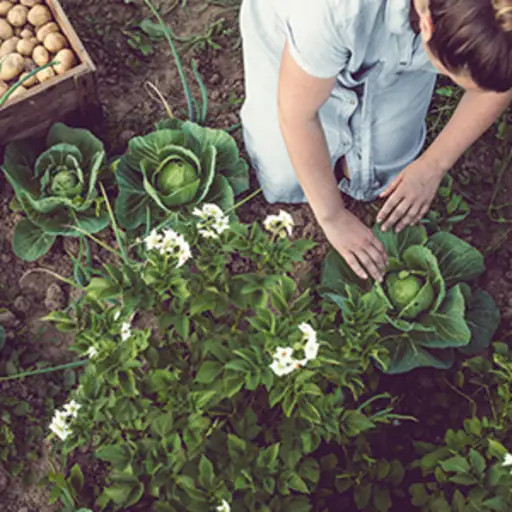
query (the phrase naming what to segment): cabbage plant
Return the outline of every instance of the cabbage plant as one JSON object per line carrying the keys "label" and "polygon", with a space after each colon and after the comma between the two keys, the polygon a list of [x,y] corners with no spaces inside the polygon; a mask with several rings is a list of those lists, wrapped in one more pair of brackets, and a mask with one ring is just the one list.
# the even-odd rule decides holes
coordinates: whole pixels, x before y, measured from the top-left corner
{"label": "cabbage plant", "polygon": [[180,121],[171,119],[157,125],[156,130],[146,135],[134,137],[129,143],[128,151],[114,164],[119,190],[119,194],[116,204],[116,214],[121,225],[127,229],[134,229],[145,223],[149,225],[156,221],[162,220],[174,212],[205,201],[214,203],[226,210],[234,205],[234,197],[248,188],[248,166],[240,154],[235,140],[225,131],[203,127],[189,121]]}
{"label": "cabbage plant", "polygon": [[6,149],[2,168],[16,195],[15,206],[27,215],[15,227],[13,238],[13,250],[21,258],[28,261],[36,260],[48,252],[59,235],[72,236],[82,236],[81,230],[92,234],[105,228],[109,222],[109,215],[102,206],[103,201],[99,196],[97,185],[99,175],[105,163],[105,152],[103,143],[87,130],[70,128],[58,122],[51,128],[44,144],[33,141],[16,141],[9,144]]}
{"label": "cabbage plant", "polygon": [[454,235],[446,232],[438,232],[429,238],[424,227],[410,227],[401,233],[383,232],[376,228],[374,232],[383,243],[389,256],[389,263],[386,276],[382,285],[360,280],[337,253],[331,252],[325,260],[322,272],[322,286],[326,296],[336,302],[343,309],[345,302],[356,296],[374,296],[377,289],[380,300],[365,301],[377,308],[383,308],[387,312],[374,327],[380,334],[382,343],[389,353],[389,364],[383,370],[389,373],[403,373],[419,367],[449,368],[453,363],[456,349],[466,354],[475,354],[487,348],[499,324],[499,312],[492,298],[486,292],[474,285],[474,280],[485,271],[483,257],[478,250]]}

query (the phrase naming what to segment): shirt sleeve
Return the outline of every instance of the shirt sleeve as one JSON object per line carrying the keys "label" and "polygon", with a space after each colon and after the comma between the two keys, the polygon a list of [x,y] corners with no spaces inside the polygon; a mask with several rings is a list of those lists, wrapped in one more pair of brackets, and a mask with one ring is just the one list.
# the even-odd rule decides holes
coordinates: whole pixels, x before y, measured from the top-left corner
{"label": "shirt sleeve", "polygon": [[305,72],[314,77],[321,78],[331,78],[338,75],[348,61],[350,53],[342,38],[342,28],[335,23],[332,3],[328,0],[295,0],[290,8],[286,23],[287,37],[291,55],[296,62]]}

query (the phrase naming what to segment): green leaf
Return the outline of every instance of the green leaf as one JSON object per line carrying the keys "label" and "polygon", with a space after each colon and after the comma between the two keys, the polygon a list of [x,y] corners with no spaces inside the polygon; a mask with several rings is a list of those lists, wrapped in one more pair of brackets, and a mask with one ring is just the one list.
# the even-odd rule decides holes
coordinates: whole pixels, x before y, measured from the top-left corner
{"label": "green leaf", "polygon": [[266,468],[270,468],[276,461],[279,454],[280,443],[275,443],[277,444],[272,445],[265,449],[261,450],[261,451],[257,459],[256,464],[259,467]]}
{"label": "green leaf", "polygon": [[130,484],[126,483],[114,484],[109,487],[104,489],[104,494],[116,504],[127,508],[134,505],[140,501],[144,493],[144,485],[140,482],[136,484]]}
{"label": "green leaf", "polygon": [[471,469],[468,461],[466,458],[459,455],[457,455],[445,460],[439,462],[444,471],[449,472],[454,472],[464,474],[469,474]]}
{"label": "green leaf", "polygon": [[213,361],[205,361],[196,376],[195,381],[202,384],[212,384],[219,375],[223,371],[223,366],[219,362]]}
{"label": "green leaf", "polygon": [[454,512],[465,512],[465,505],[466,501],[464,495],[457,489],[456,489],[453,496],[452,503],[452,508]]}
{"label": "green leaf", "polygon": [[150,429],[152,435],[162,438],[166,438],[172,431],[174,422],[173,421],[173,416],[171,412],[160,414],[156,417],[152,419]]}
{"label": "green leaf", "polygon": [[398,233],[393,230],[382,232],[379,226],[376,226],[373,231],[376,236],[383,244],[389,257],[390,257],[400,260],[405,250],[412,246],[424,246],[428,239],[426,229],[422,226],[417,226],[409,227]]}
{"label": "green leaf", "polygon": [[199,467],[199,481],[202,486],[207,490],[213,490],[215,482],[215,474],[213,465],[210,461],[206,456],[202,455],[200,460]]}
{"label": "green leaf", "polygon": [[467,304],[466,321],[471,333],[471,339],[468,345],[459,349],[464,355],[474,355],[479,353],[488,348],[499,325],[500,321],[500,312],[493,299],[488,293],[481,289],[477,289],[471,293],[469,286],[463,285],[463,290]]}
{"label": "green leaf", "polygon": [[129,450],[126,446],[120,445],[106,445],[96,450],[95,455],[100,459],[110,463],[118,470],[121,471],[125,469],[131,462],[132,458],[131,454]]}
{"label": "green leaf", "polygon": [[378,512],[389,512],[391,509],[393,504],[391,500],[390,494],[388,488],[381,485],[375,485],[373,493],[373,503],[375,507]]}
{"label": "green leaf", "polygon": [[299,473],[302,478],[310,482],[315,486],[317,485],[320,479],[320,465],[315,459],[311,458],[306,458],[302,463],[299,469]]}
{"label": "green leaf", "polygon": [[56,239],[56,235],[51,235],[46,233],[40,228],[27,219],[23,219],[17,223],[14,230],[13,237],[13,250],[18,257],[26,261],[34,261],[47,254],[53,245]]}
{"label": "green leaf", "polygon": [[507,448],[497,441],[489,438],[488,443],[488,452],[489,456],[502,460],[508,452]]}
{"label": "green leaf", "polygon": [[501,496],[496,496],[485,501],[481,504],[489,509],[489,510],[497,512],[510,512],[510,502],[505,497]]}
{"label": "green leaf", "polygon": [[81,469],[79,465],[75,463],[70,471],[69,482],[70,486],[74,489],[78,496],[80,494],[84,486],[85,481],[84,476]]}
{"label": "green leaf", "polygon": [[4,348],[6,341],[6,332],[4,327],[0,325],[0,351]]}
{"label": "green leaf", "polygon": [[486,468],[486,464],[485,459],[482,455],[472,448],[471,447],[469,454],[469,458],[471,465],[478,475],[482,476]]}
{"label": "green leaf", "polygon": [[354,492],[354,501],[356,506],[358,510],[363,510],[369,505],[372,495],[372,483],[364,483],[355,487]]}
{"label": "green leaf", "polygon": [[392,460],[390,468],[390,472],[387,479],[394,487],[398,487],[403,481],[405,477],[405,469],[402,463],[397,460]]}
{"label": "green leaf", "polygon": [[350,437],[354,437],[365,431],[373,429],[375,427],[375,423],[369,418],[362,413],[358,411],[346,411],[343,415],[341,427],[343,431],[346,435]]}
{"label": "green leaf", "polygon": [[458,283],[465,282],[475,278],[482,274],[485,269],[483,257],[479,251],[469,244],[452,234],[447,232],[438,232],[431,237],[427,244],[436,257],[443,277],[448,288]]}
{"label": "green leaf", "polygon": [[409,491],[412,497],[411,504],[417,507],[421,507],[426,506],[430,499],[430,496],[424,484],[414,484],[409,487]]}
{"label": "green leaf", "polygon": [[355,274],[342,256],[336,251],[333,250],[329,252],[322,265],[321,278],[322,288],[322,292],[332,292],[338,294],[345,295],[346,286],[354,285],[359,290],[368,290],[369,286],[368,282],[360,279]]}
{"label": "green leaf", "polygon": [[295,491],[304,494],[309,494],[309,490],[306,484],[298,474],[294,472],[292,472],[289,477],[288,480],[288,487]]}

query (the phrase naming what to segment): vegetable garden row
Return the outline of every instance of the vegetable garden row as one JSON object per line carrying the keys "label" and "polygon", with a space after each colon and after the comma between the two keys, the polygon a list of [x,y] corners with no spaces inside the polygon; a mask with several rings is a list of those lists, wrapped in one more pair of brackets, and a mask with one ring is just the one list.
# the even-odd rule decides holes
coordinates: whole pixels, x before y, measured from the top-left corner
{"label": "vegetable garden row", "polygon": [[[315,242],[297,235],[293,216],[285,208],[247,223],[238,213],[260,193],[249,188],[249,166],[229,131],[206,126],[208,108],[206,89],[195,64],[191,68],[202,96],[194,100],[185,73],[181,73],[189,119],[179,121],[170,112],[149,131],[134,135],[122,155],[108,156],[103,142],[88,130],[56,122],[43,140],[14,141],[5,148],[2,170],[14,194],[10,207],[21,215],[12,237],[12,250],[21,261],[39,261],[65,237],[77,239],[79,251],[72,259],[72,275],[61,275],[43,266],[30,272],[42,272],[78,292],[68,304],[43,318],[73,340],[61,366],[42,365],[13,370],[3,360],[17,340],[0,327],[0,461],[12,479],[23,478],[32,464],[23,449],[27,439],[16,432],[21,419],[33,426],[31,437],[46,438],[50,468],[41,482],[50,492],[49,501],[64,512],[129,511],[180,512],[305,511],[512,511],[512,355],[494,298],[480,286],[486,271],[482,253],[461,238],[430,221],[399,233],[374,231],[386,248],[390,262],[383,284],[359,280],[336,252],[330,252],[305,282],[296,274]],[[1,393],[4,383],[65,375],[74,383],[50,399],[51,418],[32,418],[29,409]],[[170,32],[154,9],[180,70],[182,65]]]}

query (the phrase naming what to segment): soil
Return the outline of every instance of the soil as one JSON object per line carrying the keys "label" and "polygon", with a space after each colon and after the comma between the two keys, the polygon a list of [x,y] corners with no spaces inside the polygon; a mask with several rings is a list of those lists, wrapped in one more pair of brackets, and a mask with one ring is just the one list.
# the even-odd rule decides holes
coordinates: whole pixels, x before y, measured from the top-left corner
{"label": "soil", "polygon": [[[88,127],[104,140],[110,155],[122,153],[131,137],[149,130],[155,122],[166,116],[165,107],[148,84],[155,85],[177,117],[185,113],[186,105],[176,66],[166,43],[160,39],[150,44],[148,57],[129,45],[129,38],[141,33],[135,27],[150,14],[140,0],[61,0],[63,7],[98,68],[98,89],[102,107],[102,117],[92,120]],[[63,308],[70,297],[75,297],[77,293],[48,274],[34,270],[44,268],[66,277],[71,276],[73,267],[67,252],[76,254],[77,246],[73,240],[59,240],[47,255],[35,263],[21,262],[11,250],[12,229],[21,216],[8,208],[13,192],[1,175],[0,184],[0,306],[0,324],[6,326],[10,339],[33,337],[36,349],[44,351],[45,360],[58,364],[70,356],[65,353],[70,342],[41,322],[40,317],[52,310]],[[157,4],[175,34],[184,37],[201,33],[213,22],[224,19],[222,26],[213,39],[218,48],[189,48],[182,42],[179,46],[194,97],[199,97],[199,89],[194,81],[189,63],[194,57],[207,88],[209,103],[208,126],[229,129],[240,123],[238,112],[243,93],[243,70],[237,21],[237,0],[158,0]],[[471,215],[465,224],[456,228],[456,232],[486,253],[488,269],[480,284],[495,297],[504,317],[498,334],[504,339],[512,335],[512,221],[492,222],[487,208],[495,189],[499,189],[498,204],[512,187],[512,173],[501,183],[497,183],[493,171],[496,153],[506,142],[499,142],[492,133],[483,139],[459,165],[457,169],[482,178],[482,187],[477,181],[480,197],[473,205]],[[253,221],[284,208],[292,214],[296,223],[295,236],[312,238],[319,245],[308,254],[306,263],[297,268],[297,278],[305,278],[317,275],[323,258],[328,250],[328,244],[308,205],[268,205],[260,195],[242,207],[239,212],[242,220]],[[5,512],[50,512],[57,509],[48,505],[48,492],[38,487],[23,487],[19,480],[9,479],[0,466],[0,508]],[[374,220],[376,207],[349,202],[350,208],[370,225]],[[35,388],[41,380],[25,381],[22,386],[29,402],[36,400]],[[46,467],[44,455],[36,467],[41,475]],[[0,393],[12,392],[12,388],[0,382]],[[512,216],[510,209],[501,208],[501,214]],[[233,133],[241,144],[240,130]],[[258,187],[252,175],[252,190]]]}

